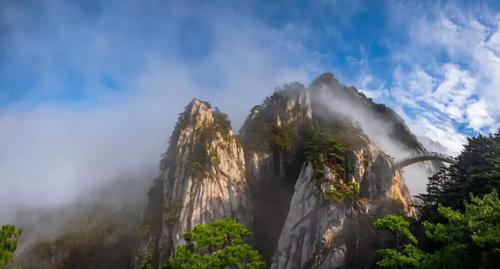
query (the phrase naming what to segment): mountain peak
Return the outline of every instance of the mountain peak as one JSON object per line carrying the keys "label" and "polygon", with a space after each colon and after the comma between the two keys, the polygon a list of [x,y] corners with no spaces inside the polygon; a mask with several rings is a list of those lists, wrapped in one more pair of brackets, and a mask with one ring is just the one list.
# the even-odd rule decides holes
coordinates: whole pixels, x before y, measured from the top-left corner
{"label": "mountain peak", "polygon": [[185,111],[180,115],[177,125],[172,133],[169,146],[160,163],[161,173],[150,191],[148,206],[145,210],[144,216],[154,216],[143,221],[143,227],[148,232],[143,234],[136,250],[132,268],[144,268],[145,264],[153,268],[158,268],[167,258],[173,254],[176,247],[185,243],[182,235],[197,225],[219,219],[230,217],[249,226],[252,222],[250,195],[245,177],[245,163],[243,149],[232,134],[230,122],[227,115],[212,107],[208,102],[197,99],[193,99],[186,107]]}
{"label": "mountain peak", "polygon": [[195,129],[212,124],[214,120],[214,117],[211,105],[207,102],[199,99],[193,98],[191,102],[187,105],[184,112],[179,118],[178,125],[181,129],[191,126]]}
{"label": "mountain peak", "polygon": [[329,85],[336,84],[340,85],[339,81],[337,79],[334,75],[334,74],[329,72],[325,72],[316,78],[311,84],[311,88],[315,88],[324,84],[325,85]]}
{"label": "mountain peak", "polygon": [[187,105],[190,106],[203,106],[209,108],[207,109],[211,109],[211,105],[208,101],[204,101],[202,100],[197,98],[193,98],[189,104]]}

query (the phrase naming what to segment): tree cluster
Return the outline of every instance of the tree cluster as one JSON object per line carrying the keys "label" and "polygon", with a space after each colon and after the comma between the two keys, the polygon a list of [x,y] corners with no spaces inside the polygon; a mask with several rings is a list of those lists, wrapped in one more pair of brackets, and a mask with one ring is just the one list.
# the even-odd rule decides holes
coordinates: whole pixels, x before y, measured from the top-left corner
{"label": "tree cluster", "polygon": [[420,195],[419,216],[412,226],[414,231],[423,231],[424,236],[417,237],[411,231],[410,221],[401,216],[390,215],[378,220],[373,224],[376,228],[391,231],[395,237],[393,247],[379,250],[380,259],[378,263],[379,267],[395,268],[495,268],[500,261],[500,200],[498,196],[500,185],[500,130],[496,134],[487,136],[480,135],[469,139],[462,152],[457,158],[457,163],[448,167],[444,167],[436,174],[430,178],[427,187],[427,193]]}

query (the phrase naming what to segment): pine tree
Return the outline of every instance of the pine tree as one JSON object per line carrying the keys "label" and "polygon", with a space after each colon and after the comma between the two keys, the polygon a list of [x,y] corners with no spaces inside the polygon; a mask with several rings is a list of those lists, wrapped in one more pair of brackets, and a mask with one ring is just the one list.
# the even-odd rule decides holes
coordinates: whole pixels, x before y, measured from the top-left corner
{"label": "pine tree", "polygon": [[419,196],[422,202],[421,212],[423,219],[429,219],[437,216],[437,205],[440,204],[456,209],[464,209],[463,201],[469,200],[469,194],[482,195],[489,193],[493,190],[500,190],[500,129],[496,134],[487,136],[481,135],[470,138],[461,153],[457,158],[457,163],[450,166],[442,168],[437,174],[429,178],[427,189],[427,193]]}

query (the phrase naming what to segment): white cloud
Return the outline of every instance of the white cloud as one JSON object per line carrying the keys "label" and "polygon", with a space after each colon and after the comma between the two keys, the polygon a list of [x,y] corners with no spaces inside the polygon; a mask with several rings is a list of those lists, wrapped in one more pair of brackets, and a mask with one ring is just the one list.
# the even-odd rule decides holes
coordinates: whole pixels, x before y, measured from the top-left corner
{"label": "white cloud", "polygon": [[[487,110],[487,106],[484,100],[482,99],[476,102],[475,102],[468,106],[466,113],[469,120],[469,124],[474,130],[479,131],[483,128],[486,127],[492,126],[495,122],[493,118],[490,115]],[[489,130],[492,131],[494,130]]]}
{"label": "white cloud", "polygon": [[[396,111],[402,112],[414,132],[439,142],[447,147],[450,153],[457,154],[465,140],[465,135],[458,130],[464,128],[470,132],[489,133],[499,126],[500,110],[500,15],[484,7],[478,11],[477,9],[469,9],[450,3],[445,4],[439,3],[419,6],[418,4],[392,4],[391,14],[393,26],[408,34],[408,44],[392,47],[392,64],[395,65],[392,84],[388,85]],[[371,89],[367,90],[380,101],[386,102],[387,97],[377,93],[383,87],[371,85]]]}
{"label": "white cloud", "polygon": [[476,80],[470,76],[469,72],[465,70],[462,70],[457,66],[453,64],[446,64],[441,67],[444,73],[444,77],[437,87],[430,92],[427,92],[423,99],[431,106],[455,121],[460,122],[464,122],[465,120],[464,116],[465,110],[470,100],[474,94],[476,86]]}
{"label": "white cloud", "polygon": [[[13,35],[2,46],[8,47],[10,52],[0,64],[0,73],[5,74],[14,68],[24,67],[39,74],[46,83],[37,84],[28,97],[0,110],[0,200],[0,224],[12,217],[11,209],[21,206],[45,205],[69,201],[85,190],[124,174],[140,177],[146,172],[156,169],[161,154],[165,151],[170,132],[178,115],[193,96],[205,99],[229,114],[237,130],[253,105],[260,103],[278,85],[295,80],[305,82],[311,80],[311,72],[322,69],[317,57],[311,56],[299,41],[309,33],[298,25],[276,30],[267,26],[243,11],[227,10],[208,4],[202,13],[188,8],[182,3],[166,4],[162,1],[147,3],[139,9],[130,1],[116,6],[111,2],[104,3],[95,17],[85,14],[76,6],[66,3],[50,2],[32,14],[16,4],[8,5],[8,9],[0,10],[0,14]],[[186,19],[201,20],[210,37],[205,40],[196,33],[193,41],[180,44],[197,46],[199,42],[207,42],[208,52],[194,59],[182,59],[182,48],[176,47],[175,32]],[[93,96],[89,101],[85,97],[79,104],[37,103],[52,91],[61,91],[68,70],[82,76],[82,84],[74,83],[69,86],[80,86],[84,96]],[[101,78],[111,76],[123,89],[116,91],[105,88]],[[290,67],[290,58],[302,64]],[[33,23],[39,23],[42,27],[32,29]],[[133,14],[138,20],[126,20]]]}
{"label": "white cloud", "polygon": [[395,104],[402,106],[399,110],[403,112],[403,107],[409,108],[413,111],[412,115],[406,114],[406,119],[410,122],[410,126],[414,132],[440,142],[448,148],[450,152],[456,155],[465,141],[463,136],[457,129],[457,124],[464,124],[475,131],[490,131],[494,121],[483,99],[476,101],[479,94],[476,78],[471,75],[469,71],[465,70],[454,64],[447,63],[441,66],[440,73],[432,74],[417,66],[408,73],[403,73],[400,68],[396,68],[394,75],[394,82],[391,93],[395,99],[400,101]]}
{"label": "white cloud", "polygon": [[437,122],[431,122],[426,118],[422,118],[416,121],[416,125],[419,131],[418,133],[426,136],[440,143],[448,148],[450,154],[454,156],[458,155],[466,141],[466,136],[458,132],[454,126],[450,124],[443,124],[443,121]]}

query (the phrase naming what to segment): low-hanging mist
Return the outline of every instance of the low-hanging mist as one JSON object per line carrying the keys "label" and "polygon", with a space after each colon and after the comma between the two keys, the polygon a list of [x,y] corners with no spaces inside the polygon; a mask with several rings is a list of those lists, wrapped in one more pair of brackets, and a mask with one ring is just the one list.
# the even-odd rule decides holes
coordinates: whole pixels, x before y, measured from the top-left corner
{"label": "low-hanging mist", "polygon": [[[352,121],[361,128],[374,143],[384,152],[397,160],[411,156],[418,154],[401,143],[394,138],[392,123],[384,119],[366,106],[354,101],[350,98],[341,90],[337,91],[334,95],[331,91],[323,90],[318,101],[329,109],[328,113],[340,114]],[[416,195],[425,191],[428,176],[432,175],[432,171],[422,165],[417,165],[408,166],[404,168],[403,172],[408,186],[412,194]],[[356,91],[356,89],[351,87],[346,91]],[[345,87],[339,84],[338,87]]]}
{"label": "low-hanging mist", "polygon": [[[152,2],[138,10],[131,0],[123,5],[115,5],[112,1],[100,4],[98,13],[75,4],[52,0],[36,9],[13,3],[1,3],[2,22],[16,35],[4,44],[10,53],[4,55],[0,72],[6,75],[19,68],[33,72],[32,87],[19,87],[19,95],[9,92],[0,92],[0,210],[0,223],[13,222],[18,208],[51,206],[69,202],[82,192],[125,175],[140,180],[152,171],[157,171],[159,157],[166,149],[169,136],[178,114],[193,97],[209,100],[230,114],[235,130],[240,126],[251,107],[262,99],[277,85],[294,80],[307,80],[310,68],[298,66],[291,68],[288,63],[298,53],[297,48],[284,49],[296,36],[293,28],[278,32],[247,14],[239,14],[235,20],[234,8],[208,4],[202,14],[188,8],[187,4]],[[188,60],[178,39],[178,29],[196,14],[198,26],[211,33],[211,42],[207,55]],[[122,20],[130,14],[140,15],[148,19],[139,24],[129,20]],[[66,77],[56,75],[66,69],[77,75]],[[32,30],[33,21],[46,28]],[[122,42],[126,38],[132,38],[136,42]],[[237,21],[226,25],[227,20]],[[306,62],[315,62],[314,57]]]}

